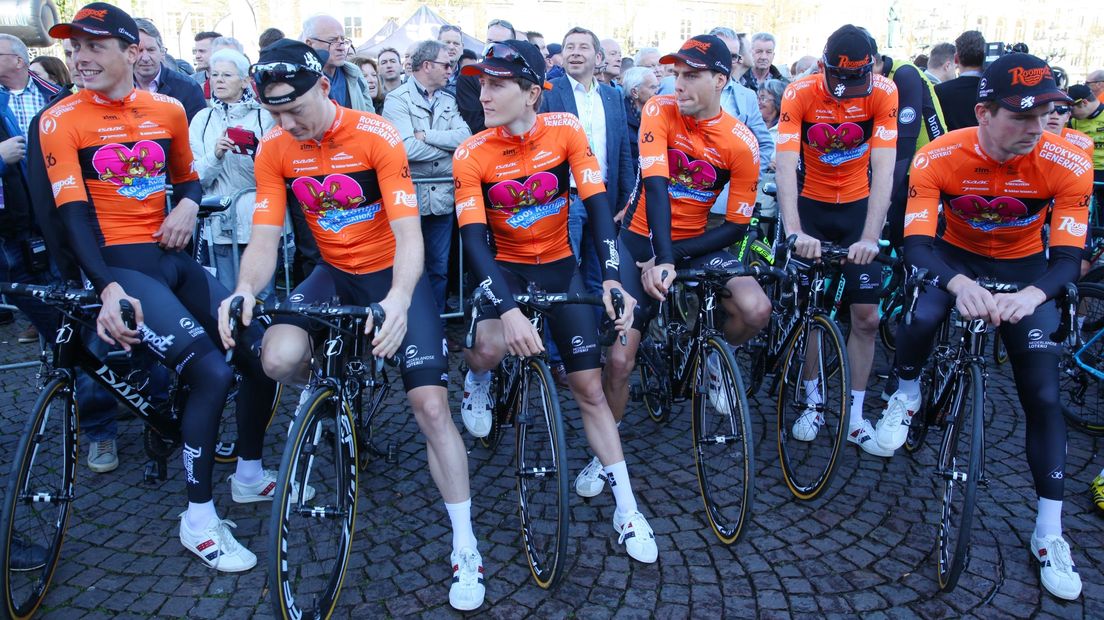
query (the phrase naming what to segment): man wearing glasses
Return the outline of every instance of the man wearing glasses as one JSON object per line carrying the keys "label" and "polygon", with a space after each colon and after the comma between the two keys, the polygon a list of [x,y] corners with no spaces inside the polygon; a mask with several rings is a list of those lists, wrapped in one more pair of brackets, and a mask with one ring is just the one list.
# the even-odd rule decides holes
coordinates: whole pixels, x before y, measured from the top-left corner
{"label": "man wearing glasses", "polygon": [[1104,102],[1104,69],[1100,69],[1092,71],[1088,74],[1085,83],[1090,89],[1094,97],[1099,101]]}
{"label": "man wearing glasses", "polygon": [[[458,111],[455,98],[444,89],[455,69],[446,46],[438,41],[427,40],[415,44],[411,56],[412,75],[402,85],[388,94],[384,108],[384,117],[392,123],[402,137],[410,165],[410,174],[414,180],[430,178],[451,177],[453,151],[472,134]],[[431,285],[438,315],[444,313],[448,273],[448,263],[454,219],[453,187],[450,178],[443,183],[424,183],[415,186],[425,249],[425,271]]]}
{"label": "man wearing glasses", "polygon": [[302,41],[317,51],[326,53],[320,55],[326,61],[323,70],[331,85],[330,96],[338,105],[361,111],[375,112],[367,82],[359,68],[346,60],[353,47],[351,40],[345,37],[343,24],[337,18],[327,15],[317,15],[307,19],[303,24]]}
{"label": "man wearing glasses", "polygon": [[[461,114],[468,125],[473,135],[486,129],[483,108],[480,102],[480,86],[477,76],[463,75],[457,79],[456,96]],[[493,19],[488,24],[485,39],[488,45],[509,40],[516,39],[516,31],[511,23],[502,19]]]}

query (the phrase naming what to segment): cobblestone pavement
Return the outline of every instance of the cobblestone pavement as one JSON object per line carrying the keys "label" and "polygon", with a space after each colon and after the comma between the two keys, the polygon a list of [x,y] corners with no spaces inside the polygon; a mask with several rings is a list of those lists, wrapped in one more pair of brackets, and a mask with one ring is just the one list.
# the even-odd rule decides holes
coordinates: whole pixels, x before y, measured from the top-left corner
{"label": "cobblestone pavement", "polygon": [[[808,504],[793,500],[780,478],[772,403],[762,395],[756,402],[757,491],[753,522],[742,541],[729,548],[718,543],[702,517],[690,453],[689,420],[680,408],[665,427],[651,423],[639,405],[631,405],[622,433],[637,496],[656,533],[661,553],[657,565],[633,563],[619,547],[609,523],[614,504],[608,491],[588,502],[572,495],[568,574],[559,588],[547,593],[531,583],[520,545],[507,448],[492,456],[473,446],[470,456],[476,527],[487,572],[487,603],[478,613],[491,617],[585,618],[846,617],[1104,617],[1104,555],[1101,519],[1085,495],[1087,484],[1104,463],[1093,440],[1071,431],[1064,526],[1086,587],[1080,601],[1064,603],[1042,592],[1027,549],[1036,502],[1024,457],[1024,425],[1006,368],[992,368],[987,416],[990,487],[979,493],[972,562],[954,593],[939,593],[935,579],[936,495],[931,473],[935,455],[934,440],[921,453],[885,460],[848,448],[835,481],[825,496]],[[222,515],[237,521],[237,538],[259,556],[258,567],[242,575],[219,575],[184,552],[177,539],[178,515],[185,505],[179,456],[171,462],[169,482],[159,486],[144,485],[139,423],[121,423],[121,467],[111,474],[91,474],[80,462],[78,493],[60,566],[41,611],[42,617],[70,618],[145,617],[230,618],[271,617],[271,598],[266,586],[268,505],[234,505],[225,482],[217,483],[215,501]],[[427,471],[422,439],[409,412],[396,402],[389,407],[384,437],[398,446],[398,464],[375,462],[363,476],[353,561],[334,617],[456,617],[447,602],[449,540],[445,510]],[[35,391],[34,370],[0,372],[0,413],[5,431],[0,438],[0,469],[6,477],[12,450]],[[277,467],[295,395],[286,394],[266,446],[266,466]],[[569,399],[564,405],[573,474],[585,464],[584,439],[576,406]],[[0,328],[0,362],[28,359],[34,347],[14,343],[20,324]],[[876,416],[881,404],[872,390],[866,416]],[[458,405],[460,379],[454,363],[452,397]],[[230,466],[216,466],[216,478],[225,479]]]}

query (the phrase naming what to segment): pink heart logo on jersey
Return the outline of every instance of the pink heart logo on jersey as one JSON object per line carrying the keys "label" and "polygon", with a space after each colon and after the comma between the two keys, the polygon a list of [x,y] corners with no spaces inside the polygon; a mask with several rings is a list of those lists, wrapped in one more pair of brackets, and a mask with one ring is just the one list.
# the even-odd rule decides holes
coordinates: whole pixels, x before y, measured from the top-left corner
{"label": "pink heart logo on jersey", "polygon": [[558,180],[554,174],[542,171],[534,174],[522,183],[515,180],[508,180],[497,183],[488,190],[488,198],[492,206],[496,208],[523,208],[546,203],[559,194],[559,187]]}
{"label": "pink heart logo on jersey", "polygon": [[951,200],[950,205],[952,210],[964,218],[972,221],[986,223],[1008,223],[1024,217],[1029,213],[1027,206],[1016,198],[1003,196],[988,200],[983,197],[975,195],[964,195]]}
{"label": "pink heart logo on jersey", "polygon": [[841,150],[855,148],[862,144],[865,138],[864,132],[860,126],[854,123],[847,122],[835,127],[826,123],[818,123],[810,128],[807,134],[807,141],[818,150],[823,153],[828,153]]}
{"label": "pink heart logo on jersey", "polygon": [[341,211],[354,208],[366,201],[363,190],[359,183],[347,175],[341,174],[330,174],[320,181],[312,177],[302,177],[295,179],[292,183],[292,191],[303,207],[305,212],[311,215],[324,216],[329,212],[335,210]]}
{"label": "pink heart logo on jersey", "polygon": [[701,190],[709,189],[716,183],[718,175],[713,165],[703,160],[692,160],[682,151],[675,149],[668,149],[669,163],[669,174],[672,181],[682,186],[690,189]]}
{"label": "pink heart logo on jersey", "polygon": [[156,141],[142,140],[135,143],[132,148],[122,144],[114,143],[100,147],[93,156],[92,161],[94,168],[99,174],[99,179],[120,186],[132,185],[135,179],[148,178],[162,175],[166,166],[166,158],[164,150]]}

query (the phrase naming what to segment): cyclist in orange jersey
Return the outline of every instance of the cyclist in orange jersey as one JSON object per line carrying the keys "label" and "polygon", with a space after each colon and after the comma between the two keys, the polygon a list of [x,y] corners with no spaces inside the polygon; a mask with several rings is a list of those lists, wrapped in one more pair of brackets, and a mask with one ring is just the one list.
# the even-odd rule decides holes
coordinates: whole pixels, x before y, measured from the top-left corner
{"label": "cyclist in orange jersey", "polygon": [[[484,293],[485,309],[481,314],[474,345],[464,353],[470,369],[465,379],[462,413],[469,431],[478,436],[489,434],[492,403],[490,371],[509,353],[521,356],[539,355],[544,349],[538,332],[514,302],[513,295],[526,292],[531,284],[546,292],[583,293],[585,288],[567,234],[569,178],[574,178],[578,194],[588,212],[592,235],[603,269],[603,297],[607,316],[615,318],[610,292],[621,287],[618,277],[619,257],[614,238],[614,224],[600,168],[577,117],[564,113],[537,114],[545,81],[545,62],[539,50],[528,41],[510,40],[490,45],[481,63],[462,68],[462,74],[478,76],[487,129],[469,139],[455,151],[453,169],[460,231],[468,259]],[[655,563],[659,552],[653,531],[636,503],[615,421],[602,391],[596,314],[587,306],[564,304],[550,311],[548,325],[568,372],[568,382],[578,404],[590,447],[598,458],[616,498],[613,525],[629,555],[640,562]],[[625,312],[615,325],[623,334],[631,323],[635,299],[625,294]]]}
{"label": "cyclist in orange jersey", "polygon": [[[330,82],[322,73],[322,62],[315,51],[303,43],[284,39],[267,47],[251,70],[261,103],[278,123],[262,140],[256,160],[257,200],[250,242],[242,258],[237,289],[220,306],[220,328],[225,344],[233,345],[228,324],[228,305],[234,296],[244,297],[243,321],[250,322],[254,295],[265,287],[273,275],[284,221],[289,206],[305,219],[323,259],[292,293],[289,300],[303,303],[328,302],[336,296],[343,304],[366,305],[378,302],[387,315],[373,343],[373,355],[389,358],[401,349],[401,377],[416,420],[426,439],[429,471],[443,498],[452,527],[450,605],[462,611],[481,607],[485,594],[482,560],[471,522],[471,499],[466,452],[450,413],[447,390],[448,362],[443,331],[429,283],[423,272],[423,245],[418,208],[400,133],[387,121],[378,115],[341,107],[328,98]],[[279,317],[266,332],[261,353],[266,373],[285,383],[302,385],[307,379],[313,346],[324,332],[308,332],[310,321],[296,317]],[[370,319],[364,330],[371,334],[374,328]]]}
{"label": "cyclist in orange jersey", "polygon": [[[874,355],[874,340],[879,322],[877,305],[881,284],[881,266],[872,262],[879,250],[878,243],[889,206],[896,155],[898,90],[890,79],[873,73],[873,52],[868,35],[849,23],[830,35],[819,65],[822,72],[801,79],[787,86],[781,107],[776,162],[779,206],[786,231],[797,235],[796,255],[810,259],[819,258],[821,240],[849,247],[848,262],[844,267],[845,287],[850,299],[851,329],[847,345],[851,374],[851,400],[848,440],[872,455],[890,456],[872,441],[873,426],[863,418],[863,403]],[[801,441],[813,441],[825,421],[816,406],[824,399],[817,379],[805,378],[806,410],[795,420],[790,436]]]}
{"label": "cyclist in orange jersey", "polygon": [[[1052,105],[1070,103],[1070,97],[1058,89],[1046,62],[1029,54],[1011,53],[993,62],[980,80],[976,113],[980,126],[953,131],[921,149],[913,161],[905,223],[905,260],[910,266],[926,268],[937,284],[921,291],[910,323],[902,323],[898,329],[896,370],[901,381],[877,427],[877,442],[888,451],[903,445],[912,419],[921,404],[919,376],[932,347],[934,335],[953,305],[964,318],[979,318],[998,327],[1009,354],[1019,398],[1026,415],[1026,455],[1038,498],[1037,517],[1029,548],[1039,561],[1041,585],[1060,599],[1076,599],[1083,588],[1061,528],[1067,436],[1059,390],[1059,358],[1062,346],[1050,340],[1059,323],[1059,312],[1053,298],[1079,275],[1079,261],[1088,231],[1088,207],[1092,190],[1092,159],[1068,141],[1044,130]],[[1020,285],[1019,292],[993,295],[975,281],[982,276]],[[1043,226],[1049,223],[1049,247],[1044,247]],[[945,228],[939,230],[940,206]]]}

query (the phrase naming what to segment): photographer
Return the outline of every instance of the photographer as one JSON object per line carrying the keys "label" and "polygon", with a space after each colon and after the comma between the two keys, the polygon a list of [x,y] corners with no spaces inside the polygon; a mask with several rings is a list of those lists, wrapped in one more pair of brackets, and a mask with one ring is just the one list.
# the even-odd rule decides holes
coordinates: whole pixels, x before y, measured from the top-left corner
{"label": "photographer", "polygon": [[[255,188],[254,158],[259,140],[275,124],[270,114],[261,108],[248,84],[249,61],[243,54],[231,49],[222,49],[211,56],[209,68],[212,97],[211,105],[197,114],[190,124],[190,142],[204,194],[228,197],[245,188]],[[236,284],[237,274],[233,243],[236,237],[238,262],[250,237],[255,192],[249,191],[240,196],[228,210],[211,217],[205,230],[205,238],[212,247],[217,279],[231,290]],[[263,299],[273,292],[272,283],[258,295]]]}

